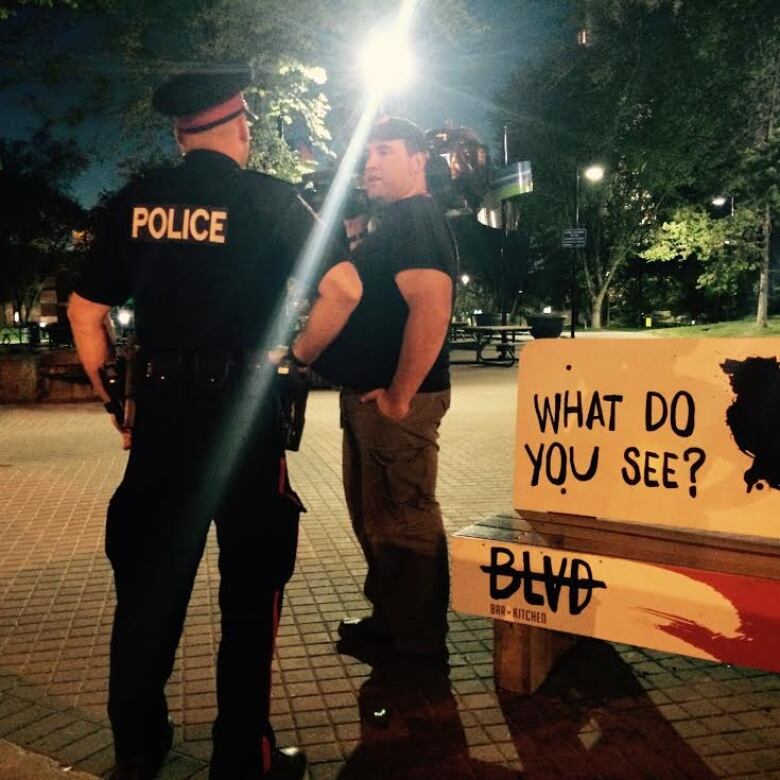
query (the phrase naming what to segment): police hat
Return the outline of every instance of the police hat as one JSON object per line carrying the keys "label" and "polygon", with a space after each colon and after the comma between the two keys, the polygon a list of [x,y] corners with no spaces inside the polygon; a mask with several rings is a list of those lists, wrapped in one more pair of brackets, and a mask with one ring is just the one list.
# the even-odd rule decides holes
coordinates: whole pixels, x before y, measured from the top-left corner
{"label": "police hat", "polygon": [[244,112],[255,118],[248,110],[241,91],[252,82],[252,70],[247,67],[235,67],[216,70],[197,70],[184,72],[172,77],[158,87],[153,96],[153,107],[161,113],[174,118],[177,130],[186,133],[202,132],[229,121]]}
{"label": "police hat", "polygon": [[369,134],[368,141],[391,140],[402,140],[406,142],[408,148],[411,153],[422,152],[427,154],[429,145],[422,129],[409,120],[393,116],[383,116],[373,126]]}

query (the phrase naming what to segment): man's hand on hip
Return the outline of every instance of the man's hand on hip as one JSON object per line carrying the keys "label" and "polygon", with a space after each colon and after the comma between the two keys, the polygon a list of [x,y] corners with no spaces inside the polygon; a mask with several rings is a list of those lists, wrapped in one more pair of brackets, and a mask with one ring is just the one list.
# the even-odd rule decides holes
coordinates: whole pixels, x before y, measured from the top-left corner
{"label": "man's hand on hip", "polygon": [[402,420],[409,414],[410,408],[410,402],[397,398],[384,388],[380,388],[371,391],[361,396],[361,403],[376,402],[378,411],[381,415],[393,420],[398,421]]}

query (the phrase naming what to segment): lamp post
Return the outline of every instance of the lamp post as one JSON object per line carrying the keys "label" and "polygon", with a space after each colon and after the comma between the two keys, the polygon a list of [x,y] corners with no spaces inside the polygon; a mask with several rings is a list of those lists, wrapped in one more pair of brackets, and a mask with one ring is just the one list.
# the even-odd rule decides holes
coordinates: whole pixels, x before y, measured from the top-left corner
{"label": "lamp post", "polygon": [[728,201],[730,205],[729,208],[729,215],[733,217],[734,215],[734,195],[732,194],[727,198],[724,196],[718,196],[713,198],[711,202],[714,207],[718,208],[722,208]]}
{"label": "lamp post", "polygon": [[[508,236],[507,213],[508,209],[506,199],[501,199],[501,213],[502,231],[500,249],[499,299],[499,312],[501,317],[500,324],[507,325],[506,298],[505,290],[506,282],[506,253]],[[505,121],[503,125],[503,141],[502,145],[503,155],[503,164],[506,168],[508,164],[508,125]]]}
{"label": "lamp post", "polygon": [[380,112],[384,109],[385,97],[389,94],[403,91],[413,82],[415,75],[415,64],[409,38],[409,29],[414,2],[407,0],[393,25],[375,28],[368,36],[365,44],[359,53],[359,66],[370,97],[375,101]]}
{"label": "lamp post", "polygon": [[[590,183],[599,183],[604,177],[604,167],[600,165],[591,165],[583,170],[580,166],[576,166],[575,185],[575,230],[579,230],[580,186],[581,173]],[[570,288],[571,308],[570,337],[575,338],[575,326],[577,317],[576,292],[576,268],[577,252],[578,248],[575,243],[572,247],[571,272]],[[581,248],[585,248],[587,238],[581,246]]]}

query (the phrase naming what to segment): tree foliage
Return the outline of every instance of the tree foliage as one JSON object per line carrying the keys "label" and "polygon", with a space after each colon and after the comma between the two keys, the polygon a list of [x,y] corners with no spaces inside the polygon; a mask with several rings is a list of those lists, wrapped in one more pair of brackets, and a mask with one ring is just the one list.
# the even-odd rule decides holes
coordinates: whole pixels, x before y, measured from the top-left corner
{"label": "tree foliage", "polygon": [[[354,60],[357,31],[371,27],[384,15],[398,13],[397,0],[130,0],[84,0],[63,6],[58,0],[35,0],[37,5],[0,28],[0,63],[7,65],[1,83],[52,87],[72,98],[60,117],[75,124],[107,117],[121,128],[112,147],[102,151],[114,161],[124,158],[123,168],[143,167],[174,150],[168,123],[150,109],[150,98],[155,87],[166,77],[184,69],[218,67],[239,63],[253,65],[256,86],[247,92],[248,101],[261,119],[254,129],[252,165],[292,180],[311,168],[311,156],[324,163],[332,156],[327,75],[323,65],[338,67],[345,83],[334,94],[349,101],[354,97],[349,81],[352,76],[343,64]],[[421,24],[446,32],[469,20],[466,0],[444,0],[435,4],[421,4]],[[31,104],[50,110],[34,88],[30,94]],[[35,48],[29,43],[33,39],[49,43]],[[340,109],[339,116],[349,116],[349,110]]]}
{"label": "tree foliage", "polygon": [[662,223],[655,236],[655,241],[641,255],[648,260],[685,260],[693,255],[701,261],[702,271],[697,278],[697,286],[715,295],[735,295],[743,278],[754,275],[760,261],[761,249],[760,215],[748,207],[741,207],[728,217],[715,218],[703,208],[698,206],[682,206],[674,212],[670,221]]}
{"label": "tree foliage", "polygon": [[[581,284],[587,291],[593,325],[600,324],[603,301],[621,266],[656,240],[654,230],[682,205],[708,202],[713,195],[736,186],[742,153],[756,143],[756,115],[766,115],[766,78],[759,80],[755,74],[771,72],[762,56],[775,51],[778,40],[775,5],[765,0],[678,0],[592,0],[588,3],[570,2],[570,23],[563,28],[561,41],[537,65],[516,74],[503,96],[513,138],[513,156],[533,160],[536,191],[527,204],[527,214],[550,257],[560,256],[560,230],[574,224],[576,170],[597,161],[607,169],[603,184],[592,187],[583,183],[580,193],[580,224],[589,230],[588,248],[579,257]],[[575,46],[574,30],[585,27],[589,33],[589,46]]]}
{"label": "tree foliage", "polygon": [[74,263],[73,231],[84,227],[85,217],[82,209],[70,198],[62,194],[61,188],[84,165],[84,159],[72,143],[54,140],[46,130],[42,130],[29,142],[0,140],[0,297],[0,301],[11,301],[23,322],[28,320],[30,311],[37,301],[45,277],[63,271]]}

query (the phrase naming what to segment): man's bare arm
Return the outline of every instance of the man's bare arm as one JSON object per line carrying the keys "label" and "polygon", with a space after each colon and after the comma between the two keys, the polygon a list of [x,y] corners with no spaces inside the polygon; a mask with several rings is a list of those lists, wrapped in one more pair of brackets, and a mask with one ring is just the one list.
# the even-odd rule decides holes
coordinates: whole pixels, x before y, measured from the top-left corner
{"label": "man's bare arm", "polygon": [[362,297],[362,284],[354,265],[348,261],[344,261],[334,266],[325,274],[318,287],[319,295],[312,307],[304,329],[297,337],[292,347],[293,353],[299,361],[308,364],[315,360],[321,353],[339,334]]}
{"label": "man's bare arm", "polygon": [[74,292],[69,299],[68,316],[71,325],[78,354],[84,368],[97,395],[105,402],[110,400],[100,380],[98,370],[108,359],[110,352],[108,334],[105,325],[105,318],[112,307],[91,301]]}
{"label": "man's bare arm", "polygon": [[409,310],[404,330],[399,361],[391,384],[387,391],[371,391],[363,400],[377,400],[381,413],[399,420],[408,413],[410,403],[437,358],[446,337],[451,317],[452,295],[452,280],[446,273],[432,269],[409,269],[396,274],[396,282]]}

